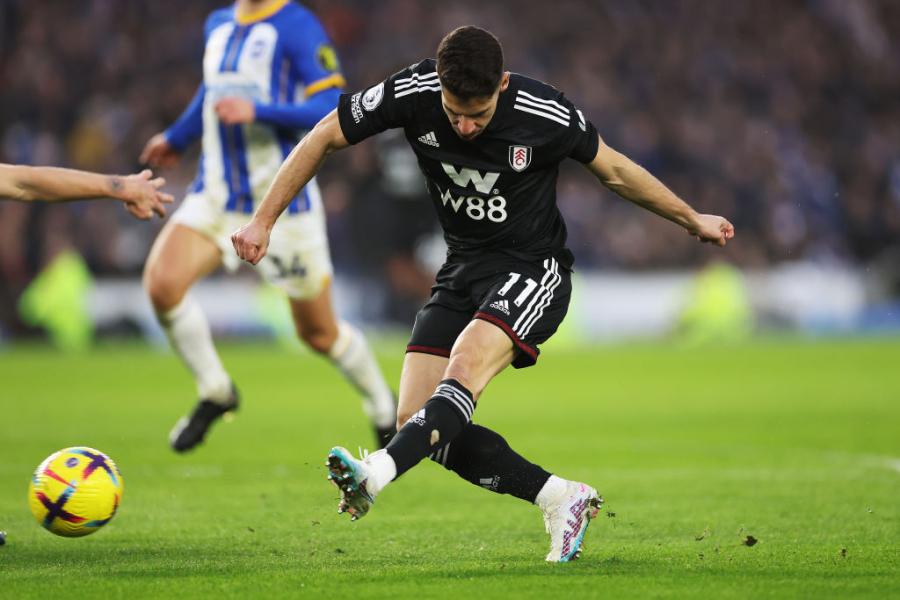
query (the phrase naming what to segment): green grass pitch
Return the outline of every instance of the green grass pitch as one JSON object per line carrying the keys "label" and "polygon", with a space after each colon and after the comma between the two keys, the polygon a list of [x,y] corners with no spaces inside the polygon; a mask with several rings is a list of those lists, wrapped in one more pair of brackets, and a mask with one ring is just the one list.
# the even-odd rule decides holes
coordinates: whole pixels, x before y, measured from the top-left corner
{"label": "green grass pitch", "polygon": [[[367,517],[354,524],[336,514],[337,493],[325,480],[324,458],[331,445],[370,445],[370,435],[354,394],[323,360],[265,345],[224,345],[222,355],[244,393],[244,406],[233,422],[219,425],[205,446],[190,455],[176,456],[167,449],[167,430],[193,403],[191,382],[175,357],[138,346],[103,347],[84,356],[66,356],[41,348],[8,349],[0,355],[0,530],[8,531],[7,545],[0,547],[0,596],[9,598],[194,597],[426,598],[430,597],[597,598],[835,598],[900,596],[900,339],[830,341],[766,340],[735,346],[686,349],[671,345],[645,345],[581,350],[548,348],[537,368],[502,374],[484,393],[475,420],[498,430],[523,454],[561,476],[590,482],[607,497],[607,509],[588,529],[584,558],[567,566],[543,563],[548,543],[537,508],[478,489],[427,461],[387,489]],[[89,538],[63,540],[43,530],[32,518],[25,500],[30,472],[48,453],[70,445],[92,445],[112,455],[126,480],[122,508],[109,526]],[[379,354],[392,382],[398,375],[403,345],[389,344]]]}

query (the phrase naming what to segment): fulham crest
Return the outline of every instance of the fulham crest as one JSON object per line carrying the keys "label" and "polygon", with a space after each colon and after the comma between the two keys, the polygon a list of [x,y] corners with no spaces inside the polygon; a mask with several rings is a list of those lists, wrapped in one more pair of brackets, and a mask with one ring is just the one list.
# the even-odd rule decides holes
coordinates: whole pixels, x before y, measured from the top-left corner
{"label": "fulham crest", "polygon": [[518,172],[525,170],[531,164],[532,150],[531,146],[511,145],[509,148],[509,163],[512,169]]}

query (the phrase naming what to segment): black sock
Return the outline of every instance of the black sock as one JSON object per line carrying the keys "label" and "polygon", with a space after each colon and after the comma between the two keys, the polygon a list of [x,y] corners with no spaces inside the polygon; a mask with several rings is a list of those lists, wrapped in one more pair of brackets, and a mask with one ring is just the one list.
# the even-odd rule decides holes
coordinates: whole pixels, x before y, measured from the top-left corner
{"label": "black sock", "polygon": [[398,477],[436,450],[454,439],[471,419],[474,406],[471,393],[454,379],[445,379],[438,385],[433,396],[425,404],[423,408],[403,425],[386,447],[387,452],[395,461]]}
{"label": "black sock", "polygon": [[509,494],[532,503],[551,474],[517,454],[508,444],[504,438],[495,432],[479,425],[470,422],[451,442],[431,455],[432,460],[453,471],[471,483],[501,494]]}

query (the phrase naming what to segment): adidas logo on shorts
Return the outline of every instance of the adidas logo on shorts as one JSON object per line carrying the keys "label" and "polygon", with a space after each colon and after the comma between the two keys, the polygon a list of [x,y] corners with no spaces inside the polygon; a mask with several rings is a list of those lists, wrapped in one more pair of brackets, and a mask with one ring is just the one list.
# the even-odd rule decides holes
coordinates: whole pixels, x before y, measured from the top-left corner
{"label": "adidas logo on shorts", "polygon": [[500,300],[494,302],[490,304],[490,308],[492,308],[504,313],[504,314],[509,315],[510,313],[509,309],[508,300],[504,299]]}
{"label": "adidas logo on shorts", "polygon": [[423,143],[435,147],[440,147],[440,145],[436,138],[436,137],[433,131],[421,136],[416,139]]}

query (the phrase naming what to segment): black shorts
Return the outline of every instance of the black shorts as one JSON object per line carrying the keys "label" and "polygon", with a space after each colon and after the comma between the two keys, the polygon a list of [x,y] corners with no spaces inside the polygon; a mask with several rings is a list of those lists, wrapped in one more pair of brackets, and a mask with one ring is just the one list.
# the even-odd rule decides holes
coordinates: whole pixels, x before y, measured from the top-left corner
{"label": "black shorts", "polygon": [[512,341],[517,352],[512,364],[516,369],[534,365],[539,354],[538,345],[550,338],[560,325],[567,311],[571,295],[571,272],[552,257],[536,262],[528,262],[504,256],[464,263],[456,262],[445,263],[437,275],[431,299],[418,313],[406,352],[418,352],[448,357],[455,340],[472,319],[481,319],[494,324],[504,331]]}

